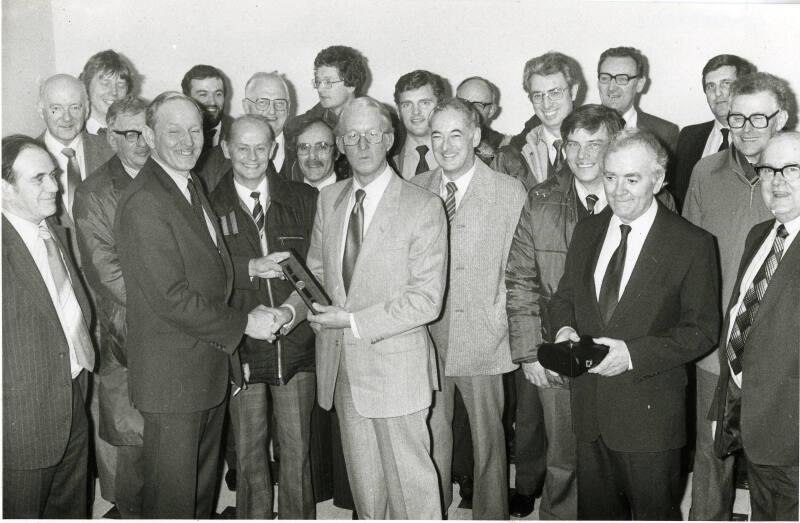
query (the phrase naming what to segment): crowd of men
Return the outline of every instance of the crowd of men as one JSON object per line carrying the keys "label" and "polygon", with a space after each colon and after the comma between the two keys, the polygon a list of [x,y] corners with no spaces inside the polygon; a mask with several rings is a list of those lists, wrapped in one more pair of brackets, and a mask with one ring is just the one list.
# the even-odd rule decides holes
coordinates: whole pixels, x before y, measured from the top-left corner
{"label": "crowd of men", "polygon": [[[596,73],[601,104],[579,104],[585,76],[576,60],[553,50],[526,62],[521,82],[534,112],[514,137],[492,129],[500,95],[492,82],[476,75],[461,81],[452,97],[447,80],[425,69],[402,74],[395,84],[394,107],[366,96],[367,59],[356,49],[336,45],[320,51],[312,66],[319,103],[298,115],[285,77],[277,72],[257,72],[245,83],[241,117],[226,115],[230,86],[219,68],[194,65],[180,81],[181,91],[162,92],[150,104],[135,96],[138,76],[126,58],[109,49],[91,57],[78,77],[57,73],[41,84],[38,109],[46,129],[36,138],[13,134],[2,139],[3,516],[10,518],[86,518],[90,513],[95,474],[102,495],[122,518],[210,518],[214,513],[224,453],[240,519],[270,519],[275,505],[280,519],[315,519],[317,501],[330,497],[362,519],[442,519],[452,506],[454,481],[477,520],[528,516],[538,496],[541,519],[681,519],[687,449],[694,449],[690,520],[731,520],[737,460],[746,468],[753,520],[797,520],[800,350],[800,134],[786,130],[797,109],[788,83],[735,55],[714,56],[699,74],[713,119],[683,128],[636,108],[649,80],[646,57],[632,47],[613,47],[600,54]],[[584,337],[609,348],[602,361],[573,379],[544,368],[537,355],[542,342],[578,342]],[[306,304],[279,265],[291,254],[304,261],[329,296],[329,303]],[[513,494],[508,481],[511,461],[517,467]]]}

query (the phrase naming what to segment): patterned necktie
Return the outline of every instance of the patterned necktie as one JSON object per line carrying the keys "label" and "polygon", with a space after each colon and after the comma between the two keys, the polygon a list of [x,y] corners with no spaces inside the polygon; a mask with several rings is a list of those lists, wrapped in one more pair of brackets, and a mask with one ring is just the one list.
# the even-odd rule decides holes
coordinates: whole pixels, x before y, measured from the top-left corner
{"label": "patterned necktie", "polygon": [[558,139],[553,142],[552,147],[554,151],[553,161],[549,161],[550,157],[548,153],[548,178],[554,176],[561,170],[563,162],[561,152],[562,139]]}
{"label": "patterned necktie", "polygon": [[102,137],[106,137],[108,131],[106,127],[100,127],[97,132],[97,135]]}
{"label": "patterned necktie", "polygon": [[250,195],[254,200],[254,205],[253,209],[252,214],[254,221],[258,228],[259,236],[263,236],[265,223],[265,217],[264,213],[263,208],[260,201],[260,192],[254,190]]}
{"label": "patterned necktie", "polygon": [[191,175],[188,179],[187,187],[190,194],[191,206],[196,218],[201,225],[202,229],[208,232],[210,237],[212,235],[208,230],[208,226],[203,208],[202,203],[196,183],[193,177]]}
{"label": "patterned necktie", "polygon": [[621,236],[620,243],[610,259],[603,278],[599,298],[599,304],[603,317],[605,323],[608,324],[618,303],[619,293],[625,261],[627,248],[627,237],[632,228],[628,225],[622,224],[620,227]]}
{"label": "patterned necktie", "polygon": [[429,149],[427,145],[420,145],[415,148],[419,155],[419,160],[415,170],[415,175],[420,174],[429,170],[428,164],[426,160],[426,155]]}
{"label": "patterned necktie", "polygon": [[723,128],[721,129],[722,137],[722,142],[717,152],[722,151],[728,149],[729,145],[729,129],[727,128]]}
{"label": "patterned necktie", "polygon": [[449,223],[450,221],[451,223],[456,212],[456,203],[455,194],[457,191],[457,185],[453,182],[447,182],[446,185],[447,195],[445,201],[446,211]]}
{"label": "patterned necktie", "polygon": [[778,266],[783,252],[785,238],[789,235],[783,223],[777,229],[772,249],[757,272],[750,286],[747,290],[737,314],[726,350],[726,355],[731,367],[736,375],[742,372],[741,358],[752,324],[758,313],[760,303],[766,292],[769,282]]}
{"label": "patterned necktie", "polygon": [[595,212],[595,206],[599,199],[595,194],[590,194],[585,197],[587,204],[587,208],[589,215],[593,215]]}
{"label": "patterned necktie", "polygon": [[90,371],[94,368],[94,351],[86,324],[60,251],[46,224],[42,223],[39,227],[39,236],[43,241],[46,248],[48,263],[57,290],[58,302],[57,307],[65,335],[70,342],[75,352],[77,364],[81,367]]}
{"label": "patterned necktie", "polygon": [[348,292],[363,239],[364,219],[363,201],[366,195],[365,190],[359,189],[355,191],[355,202],[349,220],[342,264],[342,276],[346,293]]}
{"label": "patterned necktie", "polygon": [[80,184],[82,179],[79,165],[75,150],[71,148],[65,148],[60,152],[68,158],[67,175],[67,184],[66,191],[68,203],[67,211],[71,217],[72,214],[72,208],[74,200],[74,194],[78,184]]}

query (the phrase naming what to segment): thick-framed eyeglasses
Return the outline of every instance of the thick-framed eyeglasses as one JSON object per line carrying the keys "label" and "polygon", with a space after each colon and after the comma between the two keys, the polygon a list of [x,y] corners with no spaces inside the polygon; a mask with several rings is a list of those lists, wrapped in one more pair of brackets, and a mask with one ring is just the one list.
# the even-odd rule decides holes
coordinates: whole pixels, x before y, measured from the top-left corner
{"label": "thick-framed eyeglasses", "polygon": [[484,102],[468,100],[463,98],[459,98],[461,101],[472,104],[476,109],[482,112],[483,111],[487,108],[495,104],[492,102]]}
{"label": "thick-framed eyeglasses", "polygon": [[353,146],[357,145],[362,137],[370,144],[377,144],[381,143],[383,136],[383,131],[376,129],[371,129],[364,132],[350,131],[342,135],[342,140],[345,146]]}
{"label": "thick-framed eyeglasses", "polygon": [[312,87],[315,89],[329,89],[335,84],[344,82],[344,80],[320,80],[312,79]]}
{"label": "thick-framed eyeglasses", "polygon": [[297,143],[297,156],[309,156],[312,152],[320,156],[329,155],[333,149],[333,144],[322,141],[313,144],[309,143]]}
{"label": "thick-framed eyeglasses", "polygon": [[716,92],[717,88],[724,92],[729,92],[732,84],[734,80],[723,80],[718,83],[713,82],[709,82],[704,84],[704,93],[712,93]]}
{"label": "thick-framed eyeglasses", "polygon": [[770,115],[767,115],[759,113],[752,114],[748,116],[738,113],[729,113],[727,117],[727,121],[730,128],[735,129],[739,129],[745,126],[746,122],[750,122],[753,128],[760,129],[768,127],[769,121],[777,115],[781,110],[777,110]]}
{"label": "thick-framed eyeglasses", "polygon": [[124,137],[128,143],[136,143],[139,139],[143,132],[136,130],[111,130],[111,132]]}
{"label": "thick-framed eyeglasses", "polygon": [[260,98],[254,100],[247,98],[244,99],[253,104],[257,109],[261,111],[268,111],[271,105],[276,112],[284,112],[288,109],[289,103],[287,99],[283,99],[279,98],[278,99]]}
{"label": "thick-framed eyeglasses", "polygon": [[776,174],[781,174],[786,182],[796,182],[800,181],[800,165],[796,164],[789,164],[781,168],[777,168],[765,165],[758,165],[754,167],[756,172],[761,180],[767,182],[772,181]]}
{"label": "thick-framed eyeglasses", "polygon": [[639,75],[632,75],[622,74],[612,75],[608,73],[598,73],[598,82],[601,84],[609,84],[613,80],[617,85],[621,86],[625,86],[629,84],[630,80],[634,79],[639,78]]}
{"label": "thick-framed eyeglasses", "polygon": [[530,93],[529,97],[532,102],[536,104],[543,104],[545,97],[551,101],[557,101],[562,100],[567,89],[563,88],[555,88],[544,92],[540,92],[538,91]]}

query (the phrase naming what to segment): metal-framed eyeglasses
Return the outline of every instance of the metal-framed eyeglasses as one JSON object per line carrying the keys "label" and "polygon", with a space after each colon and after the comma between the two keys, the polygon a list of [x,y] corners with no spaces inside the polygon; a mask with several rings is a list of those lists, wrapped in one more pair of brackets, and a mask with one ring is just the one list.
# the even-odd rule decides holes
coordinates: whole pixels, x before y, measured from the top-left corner
{"label": "metal-framed eyeglasses", "polygon": [[800,181],[800,165],[796,164],[789,164],[781,168],[777,168],[766,165],[758,165],[754,167],[755,170],[761,180],[767,182],[772,181],[777,174],[781,174],[786,182],[796,182]]}
{"label": "metal-framed eyeglasses", "polygon": [[559,87],[557,88],[551,89],[545,92],[536,91],[529,94],[529,97],[532,103],[539,104],[543,104],[545,97],[551,101],[558,101],[563,99],[565,93],[568,89]]}
{"label": "metal-framed eyeglasses", "polygon": [[357,145],[362,137],[370,144],[377,144],[381,143],[384,133],[383,131],[376,129],[371,129],[364,132],[358,132],[353,130],[349,131],[342,135],[342,140],[345,146],[353,146]]}
{"label": "metal-framed eyeglasses", "polygon": [[598,73],[598,82],[601,84],[609,84],[613,80],[616,84],[620,86],[624,86],[628,85],[631,80],[635,79],[640,77],[640,75],[636,75],[620,74],[614,75],[607,73]]}
{"label": "metal-framed eyeglasses", "polygon": [[314,89],[329,89],[335,84],[345,82],[342,79],[338,80],[330,80],[326,79],[320,80],[313,79],[311,83]]}
{"label": "metal-framed eyeglasses", "polygon": [[124,136],[125,140],[130,143],[134,143],[138,142],[139,138],[142,134],[142,131],[134,130],[112,130],[110,131],[117,135]]}
{"label": "metal-framed eyeglasses", "polygon": [[312,152],[318,155],[329,155],[333,150],[333,144],[322,141],[313,144],[309,143],[297,143],[297,156],[309,156]]}
{"label": "metal-framed eyeglasses", "polygon": [[752,114],[748,116],[738,113],[729,113],[726,119],[730,128],[735,129],[739,129],[745,126],[746,122],[750,122],[753,128],[760,129],[768,127],[769,121],[777,115],[781,110],[777,110],[770,115],[767,115],[759,113]]}
{"label": "metal-framed eyeglasses", "polygon": [[244,99],[253,104],[257,109],[261,111],[268,111],[271,105],[276,112],[283,112],[287,111],[290,102],[286,99],[278,98],[279,99],[259,98],[255,100],[247,98]]}

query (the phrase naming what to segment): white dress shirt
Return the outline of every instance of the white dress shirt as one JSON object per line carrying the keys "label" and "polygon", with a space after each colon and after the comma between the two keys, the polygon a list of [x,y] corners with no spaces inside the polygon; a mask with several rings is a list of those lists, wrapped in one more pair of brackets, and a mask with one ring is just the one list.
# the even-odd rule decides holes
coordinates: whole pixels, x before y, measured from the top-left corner
{"label": "white dress shirt", "polygon": [[[726,127],[721,124],[716,118],[713,127],[706,142],[701,158],[704,158],[708,156],[719,152],[719,149],[723,142],[721,130]],[[729,145],[730,143],[731,137],[729,133]]]}
{"label": "white dress shirt", "polygon": [[589,194],[595,195],[598,199],[595,204],[593,214],[598,214],[603,211],[607,204],[606,194],[602,186],[599,191],[594,192],[590,192],[582,182],[576,178],[574,179],[576,192],[583,207],[588,210],[588,204],[586,198]]}
{"label": "white dress shirt", "polygon": [[[173,181],[179,189],[182,194],[191,205],[191,196],[188,187],[188,176],[176,171],[160,162],[159,160],[153,157],[154,161],[156,161]],[[217,241],[216,233],[213,222],[204,208],[203,211],[209,233],[215,245],[217,245],[218,239]],[[203,189],[199,187],[200,183],[199,180],[195,180],[195,182],[198,187],[198,192]]]}
{"label": "white dress shirt", "polygon": [[221,132],[222,128],[222,120],[220,120],[220,122],[214,127],[213,128],[214,133],[212,136],[212,146],[216,146],[219,145]]}
{"label": "white dress shirt", "polygon": [[85,126],[85,130],[90,134],[94,135],[98,135],[100,128],[106,128],[107,126],[102,124],[92,116],[86,121]]}
{"label": "white dress shirt", "polygon": [[[752,284],[756,274],[772,249],[776,235],[777,228],[782,224],[776,220],[775,225],[762,243],[749,265],[742,279],[739,289],[739,298],[729,312],[730,318],[730,324],[728,325],[724,348],[726,351],[728,345],[735,321],[747,291]],[[800,217],[798,217],[784,224],[788,234],[784,241],[783,251],[782,256],[785,255],[800,230]],[[731,375],[738,386],[741,387],[742,373],[736,374],[731,367]],[[728,364],[730,368],[730,362]]]}
{"label": "white dress shirt", "polygon": [[472,167],[464,174],[454,181],[449,179],[443,172],[440,185],[440,195],[443,200],[446,201],[448,192],[447,191],[447,183],[452,182],[456,184],[457,189],[455,196],[456,210],[460,205],[462,200],[468,189],[470,182],[474,176],[475,168],[475,164],[473,163]]}
{"label": "white dress shirt", "polygon": [[81,173],[80,173],[82,181],[87,177],[82,138],[80,133],[75,137],[69,145],[64,145],[49,133],[48,129],[44,135],[44,142],[47,149],[55,158],[60,169],[59,178],[59,184],[62,189],[60,192],[64,209],[71,209],[71,202],[66,190],[67,182],[68,157],[63,154],[62,150],[69,147],[75,151]]}
{"label": "white dress shirt", "polygon": [[[78,363],[76,352],[70,337],[66,335],[67,329],[65,328],[66,322],[61,309],[59,297],[55,282],[49,265],[47,251],[44,241],[39,234],[40,224],[35,224],[25,219],[16,216],[3,210],[2,213],[19,234],[31,255],[40,274],[45,284],[65,335],[69,350],[70,368],[72,379],[76,378],[83,369]],[[66,267],[67,263],[62,254],[62,260]],[[71,279],[71,274],[67,270],[67,276]]]}
{"label": "white dress shirt", "polygon": [[[239,198],[244,204],[248,210],[252,218],[253,210],[255,206],[255,201],[251,196],[252,190],[241,184],[234,178],[234,187]],[[266,220],[266,215],[269,203],[267,178],[265,176],[259,184],[255,191],[259,192],[259,198],[264,214]],[[266,241],[265,231],[260,231],[260,241],[262,252],[265,256],[268,252],[268,247]],[[266,221],[265,222],[265,230],[266,228]]]}
{"label": "white dress shirt", "polygon": [[275,138],[274,143],[274,154],[272,160],[274,165],[277,172],[280,172],[283,166],[285,159],[285,136],[283,132]]}
{"label": "white dress shirt", "polygon": [[554,164],[556,159],[556,151],[553,146],[556,140],[560,140],[562,137],[554,135],[544,126],[542,126],[542,132],[541,137],[547,145],[548,156],[550,164]]}
{"label": "white dress shirt", "polygon": [[625,121],[625,129],[636,129],[638,122],[638,114],[634,106],[632,106],[621,116]]}
{"label": "white dress shirt", "polygon": [[406,137],[402,152],[403,159],[402,164],[402,170],[401,175],[404,179],[409,180],[415,176],[415,172],[419,161],[419,154],[416,148],[421,145],[425,145],[429,148],[425,156],[426,162],[430,170],[434,169],[439,166],[433,154],[429,136],[421,142],[416,136],[408,134]]}
{"label": "white dress shirt", "polygon": [[313,182],[308,179],[304,177],[304,183],[313,187],[320,191],[325,187],[335,184],[337,181],[335,174],[336,173],[332,171],[327,177],[322,180],[318,182]]}

